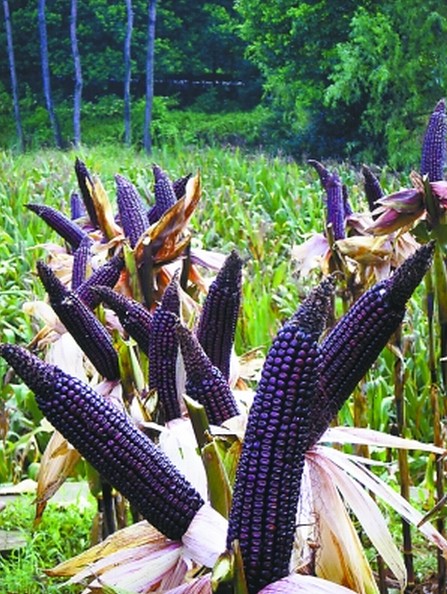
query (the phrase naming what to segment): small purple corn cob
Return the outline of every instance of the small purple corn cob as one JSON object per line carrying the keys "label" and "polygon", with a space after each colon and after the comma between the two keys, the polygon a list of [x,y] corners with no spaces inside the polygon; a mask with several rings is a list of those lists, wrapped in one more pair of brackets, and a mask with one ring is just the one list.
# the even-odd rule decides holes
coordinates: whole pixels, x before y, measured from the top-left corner
{"label": "small purple corn cob", "polygon": [[81,198],[77,192],[73,192],[70,197],[70,205],[71,219],[74,220],[78,219],[85,215],[85,207]]}
{"label": "small purple corn cob", "polygon": [[28,209],[35,213],[41,218],[74,249],[78,248],[81,242],[87,235],[85,231],[75,223],[59,211],[52,207],[39,204],[31,203],[26,205]]}
{"label": "small purple corn cob", "polygon": [[91,222],[94,228],[98,228],[99,224],[91,192],[87,184],[87,180],[92,188],[93,186],[93,180],[84,162],[77,158],[75,159],[75,172],[84,205],[86,209]]}
{"label": "small purple corn cob", "polygon": [[241,299],[242,260],[236,251],[232,251],[224,263],[221,269],[210,287],[202,309],[196,335],[205,352],[211,360],[212,364],[219,368],[226,379],[229,379],[231,354],[239,312]]}
{"label": "small purple corn cob", "polygon": [[185,388],[186,394],[204,406],[209,422],[215,425],[220,425],[228,419],[240,413],[235,399],[227,380],[217,367],[213,365],[196,338],[187,328],[179,324],[178,332],[181,350],[186,373],[186,384]]}
{"label": "small purple corn cob", "polygon": [[111,287],[97,286],[92,289],[97,293],[102,301],[108,305],[117,315],[125,331],[134,339],[145,354],[147,355],[149,351],[149,338],[152,320],[152,316],[148,309],[140,303],[115,291]]}
{"label": "small purple corn cob", "polygon": [[45,363],[25,349],[14,345],[2,344],[0,348],[0,353],[36,395],[37,404],[52,425],[95,467],[98,472],[127,498],[151,524],[170,539],[180,540],[204,502],[199,494],[154,443],[134,425],[126,415],[87,385],[56,367]]}
{"label": "small purple corn cob", "polygon": [[321,358],[317,341],[325,325],[334,286],[332,277],[327,277],[305,300],[293,318],[282,327],[269,350],[262,371],[261,379],[250,411],[240,460],[238,466],[228,527],[227,544],[229,549],[236,538],[240,544],[249,594],[256,594],[266,585],[288,575],[294,538],[296,514],[308,434],[310,430],[311,412],[321,370]]}
{"label": "small purple corn cob", "polygon": [[445,100],[441,99],[437,104],[429,120],[424,137],[422,149],[421,166],[421,175],[427,175],[430,182],[438,181],[443,179],[444,169],[446,162],[446,139],[447,129]]}
{"label": "small purple corn cob", "polygon": [[177,386],[177,360],[179,352],[179,343],[176,329],[178,324],[180,309],[180,301],[178,289],[178,281],[175,276],[165,290],[161,302],[156,308],[152,318],[149,340],[149,389],[156,389],[159,401],[163,411],[165,420],[168,421],[181,416],[180,404]]}
{"label": "small purple corn cob", "polygon": [[158,166],[155,165],[153,167],[153,172],[155,180],[154,192],[155,196],[155,204],[149,212],[149,219],[151,224],[152,224],[159,220],[163,214],[177,202],[177,198],[171,181],[165,172]]}
{"label": "small purple corn cob", "polygon": [[91,253],[92,241],[87,235],[81,242],[73,255],[73,263],[71,285],[72,290],[76,290],[85,280],[87,271],[87,267],[91,257]]}
{"label": "small purple corn cob", "polygon": [[338,175],[334,173],[326,181],[327,209],[327,223],[332,225],[334,241],[335,240],[345,239],[345,214],[343,188],[342,184]]}
{"label": "small purple corn cob", "polygon": [[332,175],[326,167],[320,162],[316,160],[312,159],[307,161],[307,163],[313,167],[317,172],[319,176],[322,187],[326,190],[326,185],[328,180],[331,176]]}
{"label": "small purple corn cob", "polygon": [[377,207],[376,201],[384,196],[384,193],[380,183],[376,176],[373,173],[370,168],[363,164],[362,168],[362,172],[364,179],[364,188],[370,211],[373,212]]}
{"label": "small purple corn cob", "polygon": [[345,219],[354,213],[350,203],[349,198],[348,189],[345,183],[344,185],[343,183],[342,188],[343,199],[344,215]]}
{"label": "small purple corn cob", "polygon": [[187,175],[181,177],[173,181],[173,188],[175,195],[177,199],[180,199],[185,195],[186,191],[186,187],[189,180],[192,176],[191,174],[187,174]]}
{"label": "small purple corn cob", "polygon": [[147,229],[150,225],[143,201],[135,186],[123,176],[117,174],[115,178],[117,189],[117,202],[120,220],[125,235],[128,239],[133,249],[141,236]]}
{"label": "small purple corn cob", "polygon": [[49,296],[51,306],[62,322],[100,374],[110,380],[119,379],[118,357],[113,345],[111,336],[93,313],[74,292],[66,289],[48,265],[40,261],[37,264],[38,274]]}
{"label": "small purple corn cob", "polygon": [[100,296],[93,291],[92,288],[98,285],[114,287],[119,280],[121,272],[124,267],[124,262],[123,255],[120,253],[107,260],[104,264],[94,271],[92,275],[79,286],[76,291],[77,296],[91,309],[94,309],[100,302]]}
{"label": "small purple corn cob", "polygon": [[385,346],[404,318],[406,303],[430,266],[435,245],[431,242],[420,248],[399,267],[390,278],[379,282],[361,296],[335,326],[321,344],[321,350],[323,357],[323,365],[320,376],[318,391],[318,409],[315,413],[311,443],[312,446],[326,429],[333,418],[359,382],[376,360],[381,351]]}

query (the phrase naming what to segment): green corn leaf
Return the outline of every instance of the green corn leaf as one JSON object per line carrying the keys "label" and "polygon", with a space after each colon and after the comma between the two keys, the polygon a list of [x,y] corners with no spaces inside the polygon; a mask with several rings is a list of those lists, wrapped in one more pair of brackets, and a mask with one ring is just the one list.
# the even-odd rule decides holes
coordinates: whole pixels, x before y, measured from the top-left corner
{"label": "green corn leaf", "polygon": [[199,448],[203,448],[208,441],[207,436],[210,432],[209,422],[205,410],[203,406],[188,396],[184,395],[184,399],[193,427],[196,438]]}
{"label": "green corn leaf", "polygon": [[228,519],[232,496],[232,491],[228,477],[223,462],[214,440],[202,447],[202,456],[208,480],[208,487],[211,505],[226,518]]}
{"label": "green corn leaf", "polygon": [[123,249],[124,256],[125,266],[129,274],[130,283],[130,287],[132,292],[132,297],[136,300],[142,303],[143,301],[143,297],[140,286],[139,279],[138,271],[136,262],[134,252],[128,244],[124,244]]}

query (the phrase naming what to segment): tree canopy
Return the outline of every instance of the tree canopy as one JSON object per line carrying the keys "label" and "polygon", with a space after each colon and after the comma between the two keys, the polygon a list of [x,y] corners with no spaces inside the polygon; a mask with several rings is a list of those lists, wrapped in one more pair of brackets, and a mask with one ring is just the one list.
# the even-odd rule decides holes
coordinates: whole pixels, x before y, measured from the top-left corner
{"label": "tree canopy", "polygon": [[[335,157],[388,161],[396,166],[416,158],[402,142],[413,134],[422,135],[423,124],[434,105],[445,93],[447,69],[447,5],[431,0],[422,4],[416,0],[342,0],[336,3],[329,0],[271,0],[224,0],[192,3],[185,0],[158,0],[155,33],[154,83],[155,95],[174,97],[177,107],[216,112],[252,109],[261,101],[268,116],[258,124],[263,128],[263,147],[283,150],[296,156]],[[123,98],[126,76],[126,62],[123,51],[126,37],[127,3],[108,0],[77,0],[77,38],[82,76],[82,101],[94,104],[111,97]],[[38,34],[37,3],[29,0],[15,0],[10,7],[18,97],[25,110],[44,105],[41,71],[41,47]],[[49,65],[52,91],[56,107],[64,104],[72,109],[75,69],[70,33],[70,3],[63,0],[47,0],[45,4]],[[129,96],[133,105],[146,94],[148,0],[132,0],[133,26],[129,50],[131,78]],[[0,30],[0,93],[12,93],[7,28]],[[3,106],[0,116],[8,110]]]}

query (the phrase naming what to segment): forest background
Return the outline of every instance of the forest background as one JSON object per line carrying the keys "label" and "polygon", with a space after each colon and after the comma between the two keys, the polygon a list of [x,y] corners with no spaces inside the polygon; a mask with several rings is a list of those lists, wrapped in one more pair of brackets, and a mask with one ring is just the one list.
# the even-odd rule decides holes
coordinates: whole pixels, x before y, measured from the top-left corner
{"label": "forest background", "polygon": [[[308,156],[385,163],[395,167],[410,166],[418,161],[416,136],[420,136],[433,104],[444,95],[447,70],[447,5],[433,0],[328,1],[246,0],[189,3],[185,0],[128,0],[118,3],[107,0],[38,0],[2,0],[6,26],[0,32],[0,147],[28,148],[121,142],[151,149],[151,143],[230,144],[289,154],[299,159]],[[155,38],[152,54],[151,35]]]}

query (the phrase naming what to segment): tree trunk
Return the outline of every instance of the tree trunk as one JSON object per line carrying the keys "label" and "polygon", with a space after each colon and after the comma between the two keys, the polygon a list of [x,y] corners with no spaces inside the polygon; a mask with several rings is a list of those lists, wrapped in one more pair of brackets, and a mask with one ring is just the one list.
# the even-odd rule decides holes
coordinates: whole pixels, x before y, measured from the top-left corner
{"label": "tree trunk", "polygon": [[152,119],[153,91],[154,86],[153,82],[154,78],[154,49],[155,35],[156,13],[156,0],[149,0],[148,11],[148,34],[147,49],[146,72],[146,99],[145,112],[144,135],[143,144],[145,151],[151,155],[152,149],[151,123]]}
{"label": "tree trunk", "polygon": [[62,148],[62,139],[59,124],[56,116],[52,99],[50,79],[50,72],[48,54],[48,49],[47,32],[45,10],[46,0],[38,0],[38,22],[40,38],[41,63],[42,69],[43,83],[46,106],[49,115],[51,127],[53,132],[55,143],[58,148]]}
{"label": "tree trunk", "polygon": [[81,140],[81,110],[82,90],[83,84],[81,64],[77,36],[77,0],[71,0],[70,31],[71,44],[75,74],[74,99],[73,113],[74,143],[74,147],[79,147]]}
{"label": "tree trunk", "polygon": [[124,48],[124,70],[125,68],[124,77],[124,113],[125,139],[125,145],[130,147],[131,141],[131,96],[130,92],[131,78],[131,42],[133,26],[133,18],[134,16],[132,6],[132,0],[126,0],[127,22],[126,34]]}
{"label": "tree trunk", "polygon": [[3,0],[4,13],[5,17],[5,24],[7,40],[7,48],[11,83],[13,102],[14,113],[18,140],[19,149],[22,153],[24,150],[24,139],[20,113],[18,94],[18,86],[16,74],[14,53],[12,31],[12,27],[9,8],[8,0]]}

